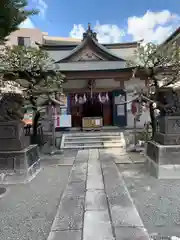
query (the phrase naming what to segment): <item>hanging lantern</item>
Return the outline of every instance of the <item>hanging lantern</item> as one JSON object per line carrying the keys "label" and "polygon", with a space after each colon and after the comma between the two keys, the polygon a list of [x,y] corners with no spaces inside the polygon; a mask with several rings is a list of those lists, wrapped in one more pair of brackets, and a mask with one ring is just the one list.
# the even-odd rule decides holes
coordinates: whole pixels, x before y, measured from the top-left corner
{"label": "hanging lantern", "polygon": [[137,114],[137,102],[136,101],[132,101],[131,107],[131,111],[134,116]]}

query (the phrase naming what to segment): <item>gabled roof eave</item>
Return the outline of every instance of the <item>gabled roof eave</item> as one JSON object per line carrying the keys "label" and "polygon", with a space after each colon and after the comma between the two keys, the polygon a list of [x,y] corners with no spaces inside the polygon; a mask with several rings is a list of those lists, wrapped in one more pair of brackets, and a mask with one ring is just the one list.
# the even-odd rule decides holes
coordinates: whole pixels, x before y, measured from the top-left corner
{"label": "gabled roof eave", "polygon": [[[94,45],[96,45],[97,48],[101,49],[101,51],[102,51],[108,55],[112,58],[112,57],[117,61],[127,61],[124,59],[120,58],[116,55],[112,53],[105,47],[99,43],[93,38],[90,38]],[[82,49],[87,42],[88,40],[89,42],[89,38],[85,38],[81,43],[81,44],[74,48],[71,52],[72,53],[70,53],[61,59],[57,61],[56,62],[56,63],[60,63],[66,61],[67,59],[75,54]]]}

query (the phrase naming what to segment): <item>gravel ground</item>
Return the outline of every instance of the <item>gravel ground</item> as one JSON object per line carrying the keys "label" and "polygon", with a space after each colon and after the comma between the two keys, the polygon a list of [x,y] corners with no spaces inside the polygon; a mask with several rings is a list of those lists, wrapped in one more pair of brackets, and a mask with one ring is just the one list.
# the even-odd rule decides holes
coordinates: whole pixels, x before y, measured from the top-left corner
{"label": "gravel ground", "polygon": [[118,164],[118,168],[123,174],[125,182],[132,197],[143,222],[149,233],[155,239],[161,240],[170,239],[169,236],[172,237],[173,236],[180,237],[180,180],[159,180],[152,177],[149,174],[146,170],[144,163],[137,163],[135,164]]}
{"label": "gravel ground", "polygon": [[23,185],[9,186],[7,192],[0,200],[0,240],[47,240],[47,238],[59,204],[61,196],[66,185],[71,167],[63,166],[50,166],[44,168],[29,184]]}

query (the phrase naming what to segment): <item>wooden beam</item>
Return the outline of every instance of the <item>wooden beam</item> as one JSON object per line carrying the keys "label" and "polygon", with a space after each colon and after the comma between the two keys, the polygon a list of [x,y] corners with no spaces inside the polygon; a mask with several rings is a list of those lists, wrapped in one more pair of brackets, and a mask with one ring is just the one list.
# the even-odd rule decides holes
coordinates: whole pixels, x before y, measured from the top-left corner
{"label": "wooden beam", "polygon": [[[67,88],[64,88],[63,91],[65,93],[81,93],[90,92],[90,89],[86,88],[69,88],[71,89]],[[117,89],[120,89],[116,87],[117,88],[113,87],[115,88],[97,88],[93,89],[93,92],[110,92]]]}
{"label": "wooden beam", "polygon": [[[89,80],[90,79],[113,79],[116,81],[126,81],[130,80],[132,76],[132,72],[128,71],[127,72],[109,71],[92,71],[82,72],[79,71],[75,72],[70,72],[62,73],[66,75],[66,80],[75,80],[79,79],[80,80],[85,79]],[[141,72],[142,73],[138,73],[136,77],[141,79],[144,80],[148,77],[143,73]]]}
{"label": "wooden beam", "polygon": [[117,79],[121,81],[122,80],[127,79],[131,77],[131,73],[121,72],[115,72],[105,71],[99,72],[97,71],[93,72],[90,71],[86,72],[70,72],[64,73],[66,77],[67,80],[86,79]]}

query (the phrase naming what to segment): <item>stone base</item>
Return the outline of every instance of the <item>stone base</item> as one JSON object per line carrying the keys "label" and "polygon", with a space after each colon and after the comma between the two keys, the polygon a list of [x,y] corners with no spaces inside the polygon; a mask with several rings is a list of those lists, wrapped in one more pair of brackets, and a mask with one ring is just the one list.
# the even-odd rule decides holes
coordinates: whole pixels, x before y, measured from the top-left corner
{"label": "stone base", "polygon": [[180,179],[180,145],[161,145],[155,142],[151,141],[150,140],[147,144],[146,153],[147,165],[147,169],[150,173],[151,175],[156,177],[160,179]]}
{"label": "stone base", "polygon": [[155,139],[155,143],[156,142],[163,145],[175,145],[180,144],[180,134],[170,134],[156,133],[155,136],[154,141]]}
{"label": "stone base", "polygon": [[29,136],[25,136],[24,123],[20,121],[8,121],[6,122],[0,122],[0,151],[19,151],[28,147],[30,143],[30,139]]}
{"label": "stone base", "polygon": [[180,179],[180,165],[159,165],[157,164],[148,157],[147,157],[146,161],[147,171],[150,172],[151,176],[153,176],[159,179]]}
{"label": "stone base", "polygon": [[40,167],[40,161],[39,150],[37,145],[31,145],[26,148],[20,151],[7,151],[9,152],[1,151],[0,154],[0,184],[9,184],[26,183],[32,180],[39,172],[41,168]]}

